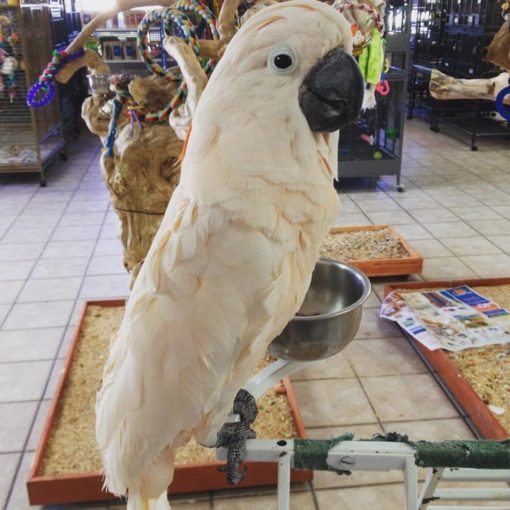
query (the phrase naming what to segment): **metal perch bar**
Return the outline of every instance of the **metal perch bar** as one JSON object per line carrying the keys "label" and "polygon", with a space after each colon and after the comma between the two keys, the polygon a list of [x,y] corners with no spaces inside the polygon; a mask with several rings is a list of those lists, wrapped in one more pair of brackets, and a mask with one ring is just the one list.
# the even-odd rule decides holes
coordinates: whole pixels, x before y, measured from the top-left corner
{"label": "metal perch bar", "polygon": [[259,372],[254,376],[252,378],[246,386],[245,389],[257,399],[261,397],[264,393],[277,384],[282,379],[301,369],[311,366],[314,362],[304,362],[284,360],[278,360],[276,361]]}

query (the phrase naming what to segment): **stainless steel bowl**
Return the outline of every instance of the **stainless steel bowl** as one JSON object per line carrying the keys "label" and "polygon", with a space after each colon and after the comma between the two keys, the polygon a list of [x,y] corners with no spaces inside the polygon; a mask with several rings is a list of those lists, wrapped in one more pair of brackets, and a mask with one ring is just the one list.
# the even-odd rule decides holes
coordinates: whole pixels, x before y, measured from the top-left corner
{"label": "stainless steel bowl", "polygon": [[298,313],[282,332],[269,346],[269,352],[277,358],[295,361],[313,361],[327,358],[337,353],[348,345],[354,338],[360,325],[362,314],[362,306],[370,294],[371,288],[370,282],[364,273],[348,264],[329,260],[321,259],[317,264],[313,273],[310,287]]}
{"label": "stainless steel bowl", "polygon": [[89,83],[91,89],[94,94],[104,94],[104,95],[109,93],[109,74],[89,74],[87,76]]}

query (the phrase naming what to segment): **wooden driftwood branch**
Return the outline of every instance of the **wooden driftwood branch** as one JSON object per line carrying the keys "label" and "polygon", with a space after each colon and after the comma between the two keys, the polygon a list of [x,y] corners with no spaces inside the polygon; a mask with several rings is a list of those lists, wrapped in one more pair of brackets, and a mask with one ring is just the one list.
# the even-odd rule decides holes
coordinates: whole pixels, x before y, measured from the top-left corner
{"label": "wooden driftwood branch", "polygon": [[[432,96],[439,100],[472,99],[495,100],[499,92],[508,85],[508,81],[510,77],[510,73],[503,73],[494,78],[486,79],[459,79],[451,77],[435,69],[432,72],[429,87]],[[510,105],[510,98],[508,95],[504,102]]]}
{"label": "wooden driftwood branch", "polygon": [[169,36],[164,39],[164,47],[168,54],[177,62],[185,82],[187,84],[188,92],[185,103],[172,111],[169,122],[179,138],[184,140],[201,95],[207,83],[208,78],[191,47],[184,41],[180,38],[173,36]]}
{"label": "wooden driftwood branch", "polygon": [[239,6],[241,0],[225,0],[222,6],[218,17],[217,26],[218,32],[220,36],[220,39],[226,39],[230,40],[234,36],[236,32],[236,26],[235,22],[237,10]]}
{"label": "wooden driftwood branch", "polygon": [[222,5],[218,18],[217,27],[220,39],[216,40],[206,40],[200,41],[200,50],[199,55],[202,57],[211,58],[215,60],[219,59],[222,55],[227,45],[235,34],[237,29],[235,20],[238,7],[241,1],[242,0],[225,0]]}
{"label": "wooden driftwood branch", "polygon": [[83,57],[72,61],[67,64],[57,73],[56,77],[57,81],[64,84],[68,82],[73,75],[82,67],[86,66],[93,74],[110,74],[110,68],[94,50],[86,49]]}
{"label": "wooden driftwood branch", "polygon": [[[137,123],[130,125],[128,116],[121,114],[117,128],[117,133],[111,158],[104,153],[101,159],[102,174],[110,194],[112,204],[120,221],[124,264],[131,273],[134,281],[161,221],[169,200],[179,181],[180,173],[180,157],[185,136],[207,81],[207,77],[191,47],[178,37],[167,37],[164,41],[164,48],[177,62],[188,90],[185,103],[171,113],[169,124]],[[175,93],[179,84],[160,77],[136,77],[129,85],[129,90],[136,104],[149,111],[157,111],[166,106]],[[225,48],[236,32],[236,12],[240,0],[225,0],[219,16],[218,27],[220,40],[200,40],[201,55],[217,60],[221,57]],[[95,17],[82,31],[79,36],[67,50],[72,51],[81,46],[93,31],[118,12],[138,6],[149,5],[165,5],[165,0],[118,0],[116,8]],[[84,102],[82,114],[91,130],[104,139],[108,133],[109,117],[105,110],[106,97],[94,96]],[[89,64],[78,63],[62,76],[68,79],[80,66]],[[166,0],[168,5],[172,4],[174,0]]]}
{"label": "wooden driftwood branch", "polygon": [[510,72],[510,19],[504,23],[500,29],[495,35],[489,46],[485,49],[486,51],[484,59],[485,60],[505,69],[506,71]]}

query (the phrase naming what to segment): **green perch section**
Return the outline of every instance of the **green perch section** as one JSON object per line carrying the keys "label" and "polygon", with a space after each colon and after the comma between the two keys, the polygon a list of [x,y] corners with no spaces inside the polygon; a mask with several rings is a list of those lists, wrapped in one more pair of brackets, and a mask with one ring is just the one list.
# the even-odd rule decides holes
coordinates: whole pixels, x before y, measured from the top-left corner
{"label": "green perch section", "polygon": [[[329,440],[314,440],[298,439],[294,440],[294,468],[299,469],[309,469],[322,471],[327,470],[333,470],[327,463],[327,459],[329,450],[338,444],[343,441],[349,441],[353,440],[353,434],[348,433]],[[350,471],[337,471],[338,474],[350,474]]]}
{"label": "green perch section", "polygon": [[510,469],[510,440],[499,441],[483,440],[461,440],[455,441],[451,440],[434,443],[423,441],[408,444],[416,450],[416,464],[421,467],[439,467],[462,468],[491,469]]}
{"label": "green perch section", "polygon": [[[396,434],[389,434],[385,436],[378,435],[365,441],[380,441],[405,443],[415,450],[415,462],[417,466],[432,468],[437,467],[488,469],[510,469],[510,439],[501,441],[485,440],[451,440],[439,442],[431,442],[423,441],[415,442],[409,441],[407,437]],[[353,434],[346,434],[329,440],[306,440],[298,439],[294,440],[294,467],[298,469],[333,470],[327,463],[327,458],[330,450],[339,443],[353,440]],[[340,471],[339,474],[350,474],[349,471]]]}

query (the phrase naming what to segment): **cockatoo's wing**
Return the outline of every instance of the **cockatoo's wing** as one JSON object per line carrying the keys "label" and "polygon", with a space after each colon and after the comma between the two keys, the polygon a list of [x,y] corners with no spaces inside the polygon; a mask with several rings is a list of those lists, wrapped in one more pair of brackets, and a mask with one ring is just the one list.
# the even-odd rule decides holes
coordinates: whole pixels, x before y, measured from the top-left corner
{"label": "cockatoo's wing", "polygon": [[[198,424],[206,425],[213,410],[223,410],[226,415],[241,381],[245,381],[263,353],[273,329],[284,328],[278,322],[278,301],[289,292],[292,266],[281,263],[285,258],[278,243],[247,224],[232,218],[222,205],[204,205],[183,197],[177,188],[161,227],[153,243],[128,301],[125,316],[104,371],[103,387],[97,399],[97,438],[103,452],[107,486],[116,493],[123,494],[126,489],[149,492],[151,497],[159,497],[171,475],[171,453],[188,439]],[[164,451],[169,460],[169,470],[163,477],[145,476]],[[283,316],[296,310],[302,297],[288,300],[293,308]],[[137,487],[143,478],[150,478],[150,487]]]}

